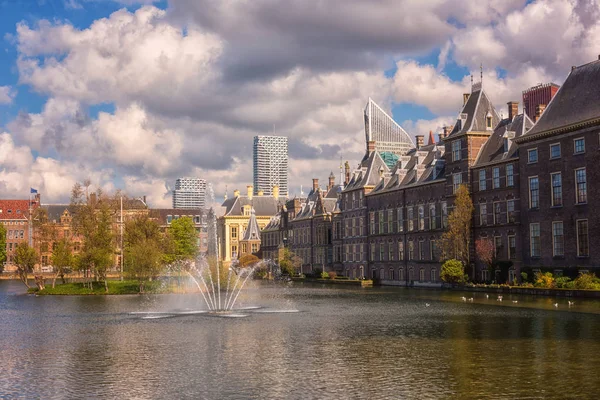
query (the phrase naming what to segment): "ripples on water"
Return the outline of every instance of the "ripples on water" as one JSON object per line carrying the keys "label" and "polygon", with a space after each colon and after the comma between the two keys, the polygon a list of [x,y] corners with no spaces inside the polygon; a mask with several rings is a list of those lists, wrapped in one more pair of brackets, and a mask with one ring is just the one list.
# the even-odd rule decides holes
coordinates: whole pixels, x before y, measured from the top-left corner
{"label": "ripples on water", "polygon": [[[204,399],[327,399],[520,398],[596,398],[600,385],[600,304],[581,300],[571,309],[564,305],[554,310],[555,299],[521,297],[517,306],[506,300],[502,305],[477,293],[474,303],[462,303],[458,293],[399,289],[337,289],[297,285],[292,287],[264,285],[244,292],[241,306],[261,305],[267,308],[246,313],[248,318],[216,318],[195,314],[147,320],[145,312],[202,309],[198,296],[40,297],[22,295],[17,282],[0,282],[0,398],[181,398]],[[301,310],[296,313],[268,313],[274,309]]]}

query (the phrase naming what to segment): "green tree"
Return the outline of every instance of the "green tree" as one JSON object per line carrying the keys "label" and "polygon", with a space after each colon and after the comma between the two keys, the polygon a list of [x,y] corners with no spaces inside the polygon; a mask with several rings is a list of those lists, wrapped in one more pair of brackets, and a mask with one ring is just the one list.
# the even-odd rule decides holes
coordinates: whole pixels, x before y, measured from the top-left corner
{"label": "green tree", "polygon": [[294,275],[298,272],[301,265],[302,261],[297,255],[287,248],[284,248],[281,252],[279,263],[280,268],[282,274],[286,274],[290,276]]}
{"label": "green tree", "polygon": [[468,188],[465,184],[461,184],[457,190],[454,203],[454,207],[448,218],[448,230],[442,235],[441,246],[443,257],[445,260],[454,259],[462,262],[465,267],[470,266],[470,257],[471,235],[472,218],[474,207],[469,193]]}
{"label": "green tree", "polygon": [[7,258],[6,247],[6,236],[7,232],[6,229],[3,224],[0,223],[0,273],[2,273],[4,269],[4,262],[5,264]]}
{"label": "green tree", "polygon": [[104,280],[106,292],[109,290],[106,277],[108,269],[113,264],[114,248],[114,238],[112,230],[112,219],[115,214],[114,203],[99,190],[94,193],[89,193],[90,182],[86,181],[83,185],[77,182],[74,186],[71,195],[71,206],[74,211],[72,221],[73,232],[82,236],[82,248],[78,268],[84,271],[86,278],[91,278],[92,274],[99,280]]}
{"label": "green tree", "polygon": [[458,283],[464,283],[465,280],[464,267],[462,262],[455,259],[451,259],[444,262],[441,268],[441,272],[440,276],[443,281],[449,283],[457,284]]}
{"label": "green tree", "polygon": [[125,226],[124,245],[124,265],[126,273],[131,277],[138,280],[140,293],[144,292],[145,283],[155,278],[161,272],[165,259],[167,242],[156,221],[149,219],[147,215],[139,215],[128,221]]}
{"label": "green tree", "polygon": [[57,242],[56,241],[56,246],[53,252],[51,262],[53,266],[55,274],[53,278],[52,287],[54,288],[57,277],[61,276],[61,278],[64,285],[65,281],[64,275],[69,273],[73,265],[75,260],[73,255],[72,250],[71,242],[67,238],[63,238]]}
{"label": "green tree", "polygon": [[194,258],[197,254],[198,250],[197,241],[197,233],[193,221],[191,217],[186,216],[173,220],[170,225],[168,233],[171,241],[170,248],[171,253],[167,255],[170,261],[183,260],[188,260]]}
{"label": "green tree", "polygon": [[35,265],[38,259],[38,256],[34,248],[30,247],[26,242],[22,242],[17,245],[15,249],[13,261],[17,268],[17,274],[20,280],[24,283],[27,288],[30,288],[28,281],[28,274],[32,272]]}

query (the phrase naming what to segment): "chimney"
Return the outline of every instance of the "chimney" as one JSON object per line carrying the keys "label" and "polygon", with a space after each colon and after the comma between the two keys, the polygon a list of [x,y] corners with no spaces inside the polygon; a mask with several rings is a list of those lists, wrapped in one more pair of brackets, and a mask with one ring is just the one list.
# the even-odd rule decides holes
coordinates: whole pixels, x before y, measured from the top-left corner
{"label": "chimney", "polygon": [[319,182],[318,178],[313,178],[312,181],[312,187],[313,191],[317,191],[319,187]]}
{"label": "chimney", "polygon": [[91,193],[89,196],[89,202],[93,207],[96,203],[96,193]]}
{"label": "chimney", "polygon": [[249,200],[252,200],[253,196],[253,185],[247,185],[247,196]]}
{"label": "chimney", "polygon": [[537,122],[543,113],[546,107],[546,104],[539,104],[538,106],[537,104],[535,111],[535,115],[534,122]]}
{"label": "chimney", "polygon": [[272,189],[272,194],[275,199],[278,199],[279,197],[279,187],[278,185],[274,185]]}
{"label": "chimney", "polygon": [[467,102],[470,96],[470,93],[463,93],[463,108],[464,106]]}
{"label": "chimney", "polygon": [[346,161],[345,164],[345,180],[344,184],[346,185],[349,183],[350,179],[350,166],[348,161]]}
{"label": "chimney", "polygon": [[416,146],[417,150],[419,149],[423,146],[424,142],[424,135],[417,135],[415,136],[416,142]]}
{"label": "chimney", "polygon": [[519,102],[514,101],[510,101],[507,103],[508,107],[508,118],[511,122],[514,118],[518,113],[518,108]]}
{"label": "chimney", "polygon": [[240,193],[238,189],[235,189],[233,193],[234,194],[234,198],[236,198],[240,196]]}
{"label": "chimney", "polygon": [[369,154],[375,151],[375,141],[368,141],[367,144],[367,150],[368,154]]}
{"label": "chimney", "polygon": [[146,199],[146,195],[142,195],[144,196],[142,197],[144,205],[147,205]]}
{"label": "chimney", "polygon": [[432,131],[430,129],[429,136],[429,141],[428,145],[434,145],[436,143],[435,140],[434,136]]}
{"label": "chimney", "polygon": [[264,191],[262,190],[258,190],[257,194],[258,196],[262,196],[264,195]]}
{"label": "chimney", "polygon": [[333,173],[332,171],[329,177],[328,187],[328,191],[330,190],[334,187],[335,183],[335,177]]}
{"label": "chimney", "polygon": [[438,133],[439,142],[441,143],[444,137],[445,137],[444,134],[445,133],[440,133],[439,135]]}

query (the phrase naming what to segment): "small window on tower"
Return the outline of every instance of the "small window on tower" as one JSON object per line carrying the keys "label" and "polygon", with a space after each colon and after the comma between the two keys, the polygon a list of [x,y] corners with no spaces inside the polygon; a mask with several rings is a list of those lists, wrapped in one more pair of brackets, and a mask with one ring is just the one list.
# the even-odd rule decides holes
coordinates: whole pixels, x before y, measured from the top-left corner
{"label": "small window on tower", "polygon": [[492,127],[492,116],[489,116],[489,114],[486,118],[486,127],[491,129]]}

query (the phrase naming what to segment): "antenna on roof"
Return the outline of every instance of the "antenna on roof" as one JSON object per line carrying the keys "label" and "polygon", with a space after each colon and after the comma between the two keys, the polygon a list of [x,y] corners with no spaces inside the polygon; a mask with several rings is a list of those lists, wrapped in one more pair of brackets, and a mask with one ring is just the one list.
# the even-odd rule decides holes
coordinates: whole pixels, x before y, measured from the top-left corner
{"label": "antenna on roof", "polygon": [[481,62],[480,67],[480,81],[482,85],[483,75],[483,67]]}
{"label": "antenna on roof", "polygon": [[470,75],[471,83],[471,89],[473,92],[473,74]]}

